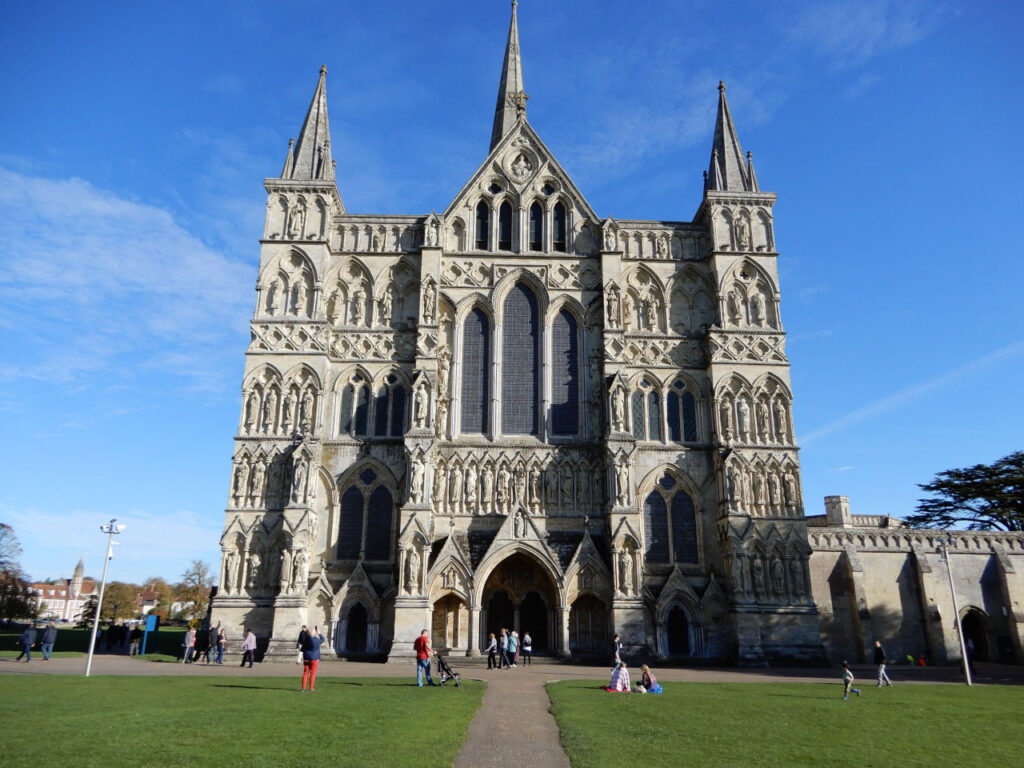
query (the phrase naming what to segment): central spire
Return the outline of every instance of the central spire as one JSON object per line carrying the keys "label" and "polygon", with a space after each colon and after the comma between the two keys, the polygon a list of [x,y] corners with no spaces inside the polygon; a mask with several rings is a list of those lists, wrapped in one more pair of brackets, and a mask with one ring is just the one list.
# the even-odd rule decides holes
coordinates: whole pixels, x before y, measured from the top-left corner
{"label": "central spire", "polygon": [[513,127],[521,115],[525,119],[526,111],[526,102],[529,97],[524,91],[517,22],[517,1],[512,1],[512,12],[507,44],[500,81],[491,141],[490,147],[491,151]]}

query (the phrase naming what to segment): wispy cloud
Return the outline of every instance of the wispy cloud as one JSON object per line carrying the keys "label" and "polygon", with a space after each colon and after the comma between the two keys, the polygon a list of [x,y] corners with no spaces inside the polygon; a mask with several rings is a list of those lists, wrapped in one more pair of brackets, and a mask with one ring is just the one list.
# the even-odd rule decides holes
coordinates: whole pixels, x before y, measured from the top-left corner
{"label": "wispy cloud", "polygon": [[799,442],[804,446],[865,421],[896,409],[927,394],[955,384],[959,380],[978,373],[999,363],[1024,354],[1024,339],[1005,346],[986,355],[958,366],[939,375],[909,387],[851,411],[800,437]]}
{"label": "wispy cloud", "polygon": [[831,469],[829,472],[834,473],[843,473],[854,470],[856,466],[850,465],[846,465]]}

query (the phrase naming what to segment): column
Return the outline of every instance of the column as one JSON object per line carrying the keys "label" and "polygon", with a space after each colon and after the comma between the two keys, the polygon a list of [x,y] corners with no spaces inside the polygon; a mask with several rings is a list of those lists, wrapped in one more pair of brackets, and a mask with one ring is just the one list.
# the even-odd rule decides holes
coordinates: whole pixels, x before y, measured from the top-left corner
{"label": "column", "polygon": [[569,624],[570,610],[569,606],[560,606],[561,617],[560,636],[560,645],[557,652],[558,656],[563,657],[570,657],[569,642]]}
{"label": "column", "polygon": [[469,613],[468,640],[468,646],[466,654],[469,657],[475,657],[480,656],[480,644],[478,634],[480,623],[480,608],[471,605]]}

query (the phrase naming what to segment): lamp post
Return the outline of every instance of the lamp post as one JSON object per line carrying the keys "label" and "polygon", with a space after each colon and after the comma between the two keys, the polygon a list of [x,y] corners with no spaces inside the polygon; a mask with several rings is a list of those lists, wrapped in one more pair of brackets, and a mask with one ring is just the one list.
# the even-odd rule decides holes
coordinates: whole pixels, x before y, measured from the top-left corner
{"label": "lamp post", "polygon": [[955,624],[960,645],[963,668],[966,684],[969,686],[973,685],[966,645],[961,622],[959,612],[951,570],[951,564],[949,558],[947,546],[949,541],[948,537],[938,539],[947,568],[947,573],[952,600]]}
{"label": "lamp post", "polygon": [[101,611],[102,603],[109,564],[113,556],[114,536],[121,533],[126,527],[122,524],[118,524],[116,519],[112,519],[108,524],[100,526],[100,530],[108,535],[108,546],[96,609],[88,652],[85,676],[90,675]]}

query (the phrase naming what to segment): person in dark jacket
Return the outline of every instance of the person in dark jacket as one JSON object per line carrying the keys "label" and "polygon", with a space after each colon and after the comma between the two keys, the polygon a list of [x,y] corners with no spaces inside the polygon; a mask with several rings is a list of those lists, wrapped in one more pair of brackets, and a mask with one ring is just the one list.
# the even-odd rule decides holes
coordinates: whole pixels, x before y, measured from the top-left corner
{"label": "person in dark jacket", "polygon": [[57,636],[57,629],[52,619],[43,631],[41,648],[43,655],[43,660],[48,661],[51,657],[52,652]]}
{"label": "person in dark jacket", "polygon": [[36,644],[37,638],[37,632],[33,626],[29,625],[23,632],[19,639],[22,650],[21,654],[17,657],[16,661],[20,661],[23,656],[26,656],[26,663],[31,662],[31,648]]}
{"label": "person in dark jacket", "polygon": [[874,641],[874,662],[877,666],[878,670],[877,679],[877,687],[882,687],[883,683],[889,687],[894,687],[886,672],[886,667],[887,657],[879,640]]}
{"label": "person in dark jacket", "polygon": [[302,649],[303,661],[302,692],[306,692],[308,683],[308,690],[312,693],[315,689],[315,679],[320,657],[320,648],[325,639],[316,626],[313,633],[307,631],[303,639]]}

